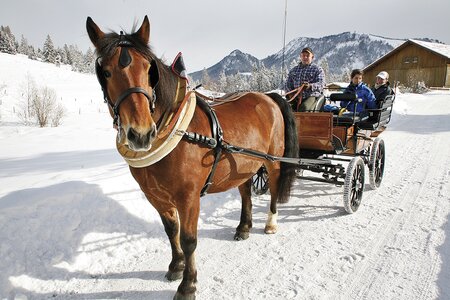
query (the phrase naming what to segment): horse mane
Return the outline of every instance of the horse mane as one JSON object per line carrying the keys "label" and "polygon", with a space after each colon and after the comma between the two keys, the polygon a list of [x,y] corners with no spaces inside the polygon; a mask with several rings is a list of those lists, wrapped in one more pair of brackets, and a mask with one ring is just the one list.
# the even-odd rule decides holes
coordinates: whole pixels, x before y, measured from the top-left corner
{"label": "horse mane", "polygon": [[103,38],[98,41],[98,47],[96,51],[97,56],[107,59],[114,55],[119,44],[124,41],[127,41],[127,46],[135,50],[151,63],[156,63],[159,75],[159,83],[154,87],[156,94],[156,108],[162,112],[164,112],[171,109],[176,93],[177,78],[172,73],[170,67],[164,64],[164,62],[155,55],[149,45],[143,43],[136,32],[129,34],[125,33],[120,35],[115,32],[106,33]]}

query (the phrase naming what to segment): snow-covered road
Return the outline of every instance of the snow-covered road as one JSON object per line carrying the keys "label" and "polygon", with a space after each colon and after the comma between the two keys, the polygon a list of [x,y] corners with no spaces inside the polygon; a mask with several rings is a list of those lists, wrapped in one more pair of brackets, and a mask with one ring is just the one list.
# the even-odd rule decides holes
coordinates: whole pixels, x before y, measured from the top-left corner
{"label": "snow-covered road", "polygon": [[[206,196],[202,201],[196,257],[198,272],[198,299],[450,299],[450,92],[432,92],[425,95],[401,94],[397,97],[393,119],[381,137],[385,140],[387,157],[384,181],[379,189],[371,191],[367,182],[361,208],[350,216],[343,210],[342,187],[313,182],[297,182],[289,203],[279,206],[279,232],[273,236],[263,233],[269,201],[266,195],[254,199],[254,227],[249,240],[237,242],[232,238],[240,217],[240,202],[237,190]],[[41,129],[19,126],[4,117],[0,132],[0,299],[171,299],[179,283],[165,281],[164,276],[171,256],[170,247],[157,213],[145,199],[114,147],[114,134],[108,114],[94,106],[89,112],[90,98],[81,96],[69,109],[69,115],[62,127]],[[96,78],[70,74],[72,85],[90,84]],[[71,88],[62,86],[62,94]],[[101,93],[94,83],[95,93]],[[77,104],[87,112],[82,114]]]}

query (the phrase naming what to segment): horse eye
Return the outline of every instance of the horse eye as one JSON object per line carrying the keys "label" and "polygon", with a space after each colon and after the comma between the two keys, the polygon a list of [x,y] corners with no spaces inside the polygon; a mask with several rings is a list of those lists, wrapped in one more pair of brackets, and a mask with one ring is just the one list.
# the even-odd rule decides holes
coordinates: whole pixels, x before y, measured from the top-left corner
{"label": "horse eye", "polygon": [[106,71],[103,71],[104,76],[107,78],[111,77],[111,73],[110,72],[105,70]]}

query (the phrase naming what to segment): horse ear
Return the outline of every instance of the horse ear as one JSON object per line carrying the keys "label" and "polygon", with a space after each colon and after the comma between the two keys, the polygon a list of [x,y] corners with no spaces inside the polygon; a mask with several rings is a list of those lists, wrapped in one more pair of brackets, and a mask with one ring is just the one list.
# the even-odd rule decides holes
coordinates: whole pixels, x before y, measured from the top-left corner
{"label": "horse ear", "polygon": [[98,43],[98,41],[103,38],[105,34],[100,29],[95,23],[90,16],[89,18],[88,16],[86,23],[86,27],[89,37],[91,41],[97,49]]}
{"label": "horse ear", "polygon": [[139,29],[136,33],[144,44],[147,45],[149,41],[150,37],[150,24],[147,15],[146,15],[140,28]]}

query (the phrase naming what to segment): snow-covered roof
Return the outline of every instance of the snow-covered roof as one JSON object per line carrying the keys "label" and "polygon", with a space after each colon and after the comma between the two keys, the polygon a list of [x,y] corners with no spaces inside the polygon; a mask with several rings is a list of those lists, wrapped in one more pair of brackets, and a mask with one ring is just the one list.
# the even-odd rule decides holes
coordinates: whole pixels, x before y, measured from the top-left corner
{"label": "snow-covered roof", "polygon": [[385,58],[395,52],[409,43],[412,43],[420,46],[426,48],[431,51],[438,54],[450,59],[450,45],[445,44],[428,42],[417,40],[409,39],[394,49],[378,59],[373,62],[364,68],[366,70],[377,64]]}
{"label": "snow-covered roof", "polygon": [[410,41],[423,47],[433,51],[448,58],[450,58],[450,45],[445,44],[428,42],[417,40],[412,40],[412,39],[408,41]]}

